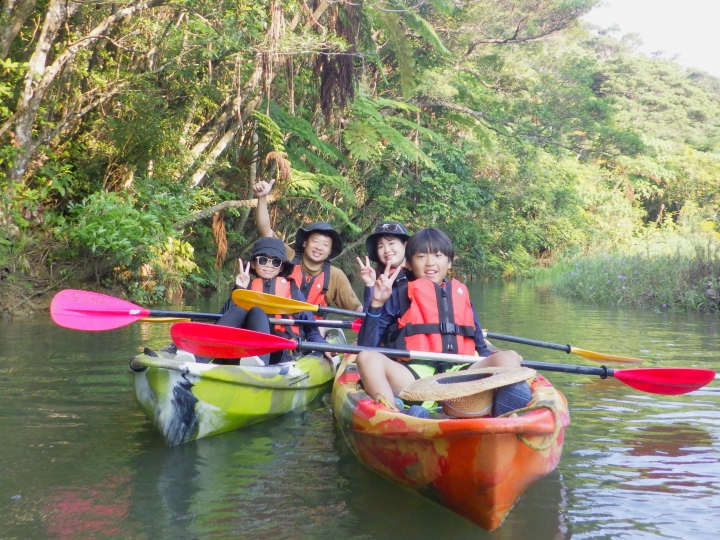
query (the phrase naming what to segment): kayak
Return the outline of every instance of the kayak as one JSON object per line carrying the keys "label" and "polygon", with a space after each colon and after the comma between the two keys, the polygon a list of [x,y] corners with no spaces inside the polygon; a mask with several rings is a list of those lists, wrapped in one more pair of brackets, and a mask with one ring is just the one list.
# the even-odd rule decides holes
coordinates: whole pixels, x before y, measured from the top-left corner
{"label": "kayak", "polygon": [[[157,357],[142,353],[131,360],[129,367],[134,376],[135,398],[140,408],[160,432],[168,446],[174,446],[204,437],[226,432],[271,419],[308,404],[331,384],[337,365],[321,355],[307,355],[288,362],[270,366],[244,365],[224,365],[196,362],[193,355],[184,351],[174,354],[164,351],[156,351]],[[328,331],[327,341],[345,343],[342,331]]]}
{"label": "kayak", "polygon": [[438,412],[425,419],[398,412],[377,403],[358,387],[359,375],[352,355],[344,359],[338,370],[333,390],[332,403],[334,414],[349,445],[362,464],[385,477],[447,508],[486,530],[492,531],[498,528],[521,495],[534,483],[555,469],[560,461],[564,438],[564,430],[570,423],[568,405],[564,396],[538,373],[531,383],[532,399],[524,411],[509,417],[454,418]]}

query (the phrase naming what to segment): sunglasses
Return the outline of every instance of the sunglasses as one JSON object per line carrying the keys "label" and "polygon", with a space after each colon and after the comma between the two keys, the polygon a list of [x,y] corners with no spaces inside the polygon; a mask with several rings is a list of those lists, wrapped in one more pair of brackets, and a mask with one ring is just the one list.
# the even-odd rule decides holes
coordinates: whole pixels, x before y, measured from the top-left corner
{"label": "sunglasses", "polygon": [[279,268],[282,266],[283,262],[280,258],[272,258],[265,256],[259,256],[255,258],[257,262],[260,266],[271,266],[274,268]]}
{"label": "sunglasses", "polygon": [[384,223],[377,226],[374,231],[376,233],[380,233],[384,232],[393,233],[407,234],[406,230],[400,225],[395,223]]}

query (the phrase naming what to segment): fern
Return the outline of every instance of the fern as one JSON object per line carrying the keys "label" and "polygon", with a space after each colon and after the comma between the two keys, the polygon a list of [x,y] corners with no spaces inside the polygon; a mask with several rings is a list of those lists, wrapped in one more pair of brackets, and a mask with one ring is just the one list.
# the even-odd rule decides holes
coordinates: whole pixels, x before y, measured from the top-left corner
{"label": "fern", "polygon": [[291,116],[280,107],[271,102],[270,110],[273,117],[280,128],[294,136],[298,137],[301,141],[315,147],[318,151],[321,154],[339,161],[348,162],[346,157],[334,146],[320,139],[317,135],[312,125],[306,120],[299,117]]}
{"label": "fern", "polygon": [[269,146],[276,152],[281,152],[285,151],[285,147],[283,138],[283,134],[279,126],[274,122],[272,118],[256,110],[252,114],[258,123],[258,129]]}
{"label": "fern", "polygon": [[446,48],[432,25],[422,17],[413,11],[408,10],[404,12],[404,19],[406,24],[411,28],[419,33],[426,41],[443,54],[451,56],[452,52]]}
{"label": "fern", "polygon": [[402,133],[389,124],[392,123],[418,131],[431,140],[442,141],[442,137],[435,132],[399,116],[384,115],[380,112],[381,108],[390,108],[410,112],[420,111],[416,106],[402,102],[384,98],[371,98],[366,95],[360,95],[353,104],[354,112],[363,118],[350,123],[346,128],[343,134],[344,141],[348,149],[354,158],[363,161],[369,161],[380,157],[384,145],[410,161],[420,160],[427,167],[432,169],[436,167],[431,158],[421,150]]}
{"label": "fern", "polygon": [[294,171],[292,180],[288,185],[287,193],[289,196],[304,197],[314,201],[323,208],[342,220],[353,232],[357,233],[362,230],[352,223],[347,213],[326,199],[321,192],[321,187],[330,187],[338,190],[339,195],[343,198],[343,203],[355,204],[356,200],[352,188],[345,178],[338,176],[331,176],[306,172]]}
{"label": "fern", "polygon": [[[310,166],[318,173],[330,176],[340,176],[340,174],[335,167],[312,152],[305,148],[300,147],[296,149],[296,155],[306,164]],[[310,169],[306,167],[309,173]]]}
{"label": "fern", "polygon": [[405,97],[410,96],[414,84],[415,74],[414,51],[409,41],[406,36],[404,27],[401,19],[397,13],[390,11],[385,11],[381,17],[377,17],[376,20],[383,29],[386,36],[392,44],[396,59],[400,78],[400,84],[402,95]]}
{"label": "fern", "polygon": [[379,122],[371,118],[368,122],[372,126],[387,140],[387,144],[402,156],[407,159],[413,161],[417,159],[421,161],[423,165],[431,169],[435,168],[434,162],[418,147],[404,135],[394,128],[383,122]]}
{"label": "fern", "polygon": [[382,149],[381,137],[377,130],[365,122],[357,120],[347,125],[343,132],[343,140],[349,152],[355,159],[363,161],[370,161],[379,157]]}
{"label": "fern", "polygon": [[398,124],[405,127],[418,131],[419,133],[432,140],[440,142],[444,141],[444,139],[441,135],[434,131],[424,127],[416,123],[417,122],[410,121],[398,116],[387,116],[386,119],[387,122]]}

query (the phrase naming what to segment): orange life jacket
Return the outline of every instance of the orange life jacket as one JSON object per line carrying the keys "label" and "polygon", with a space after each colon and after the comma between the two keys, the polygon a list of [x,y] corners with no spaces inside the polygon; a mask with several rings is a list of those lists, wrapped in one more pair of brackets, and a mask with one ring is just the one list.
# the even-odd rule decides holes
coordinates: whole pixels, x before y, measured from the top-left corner
{"label": "orange life jacket", "polygon": [[[330,278],[330,264],[327,260],[323,265],[321,273],[316,276],[310,276],[303,273],[301,267],[301,255],[296,255],[294,261],[295,265],[292,273],[290,277],[305,296],[306,302],[314,305],[327,306],[326,294],[329,286]],[[315,316],[316,320],[324,317]]]}
{"label": "orange life jacket", "polygon": [[391,348],[470,355],[475,354],[475,331],[474,314],[467,287],[457,280],[445,281],[442,287],[428,279],[422,278],[402,284],[398,289],[400,302],[400,314],[395,331],[390,334]]}
{"label": "orange life jacket", "polygon": [[[249,288],[254,291],[270,294],[289,299],[299,300],[298,289],[295,284],[291,279],[278,276],[269,280],[258,278],[253,279]],[[276,324],[273,328],[273,334],[295,339],[299,337],[300,331],[298,326],[289,324],[288,325]],[[279,314],[274,317],[287,319],[290,323],[294,320],[292,316]]]}

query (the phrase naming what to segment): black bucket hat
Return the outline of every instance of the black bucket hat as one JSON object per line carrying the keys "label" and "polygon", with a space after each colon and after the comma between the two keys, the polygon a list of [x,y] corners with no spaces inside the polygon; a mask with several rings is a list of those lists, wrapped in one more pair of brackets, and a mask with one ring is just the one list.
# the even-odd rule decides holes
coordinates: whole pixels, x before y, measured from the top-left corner
{"label": "black bucket hat", "polygon": [[298,229],[294,248],[297,253],[302,252],[304,243],[311,233],[321,233],[332,238],[332,246],[330,254],[328,258],[330,260],[335,258],[342,252],[343,248],[342,240],[338,232],[332,228],[330,224],[323,221],[313,223],[310,227]]}
{"label": "black bucket hat", "polygon": [[377,240],[383,236],[392,236],[400,238],[405,244],[410,238],[410,236],[402,225],[396,222],[384,222],[375,227],[373,234],[369,235],[366,241],[366,249],[369,259],[376,263],[380,263],[377,253]]}
{"label": "black bucket hat", "polygon": [[279,239],[274,237],[272,238],[262,238],[256,241],[253,246],[253,250],[251,254],[251,259],[263,255],[280,259],[284,264],[282,269],[279,275],[283,277],[288,277],[293,271],[295,264],[288,260],[286,254],[286,245]]}

